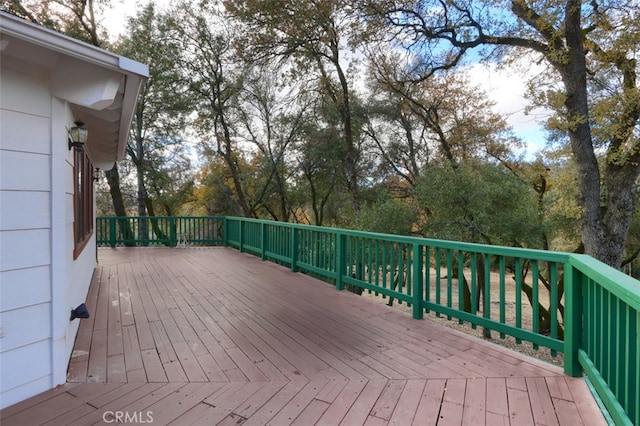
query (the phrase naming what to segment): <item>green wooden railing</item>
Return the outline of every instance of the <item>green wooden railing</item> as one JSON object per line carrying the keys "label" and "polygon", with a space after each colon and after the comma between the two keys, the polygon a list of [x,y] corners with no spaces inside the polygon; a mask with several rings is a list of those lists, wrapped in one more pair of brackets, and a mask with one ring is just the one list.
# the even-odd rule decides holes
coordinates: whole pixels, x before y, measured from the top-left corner
{"label": "green wooden railing", "polygon": [[587,256],[570,254],[379,234],[357,231],[233,217],[197,217],[115,218],[97,218],[97,243],[102,246],[141,245],[224,245],[288,266],[294,271],[305,272],[334,283],[338,290],[367,291],[411,307],[414,318],[421,319],[426,312],[482,327],[486,335],[512,336],[518,341],[549,348],[552,354],[564,352],[564,372],[575,377],[584,373],[615,424],[640,424],[640,282]]}
{"label": "green wooden railing", "polygon": [[161,245],[173,247],[186,242],[192,245],[223,245],[222,229],[223,217],[190,217],[154,216],[152,217],[97,217],[96,222],[97,245],[102,246],[146,246]]}

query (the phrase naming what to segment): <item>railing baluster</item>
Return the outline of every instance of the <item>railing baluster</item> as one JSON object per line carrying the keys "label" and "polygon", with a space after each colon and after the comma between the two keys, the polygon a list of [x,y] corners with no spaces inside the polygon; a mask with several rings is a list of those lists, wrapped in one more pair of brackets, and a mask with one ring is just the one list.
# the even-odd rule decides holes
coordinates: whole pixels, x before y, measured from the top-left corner
{"label": "railing baluster", "polygon": [[397,273],[396,268],[395,260],[397,259],[396,251],[396,247],[395,243],[391,243],[389,255],[390,259],[390,281],[389,285],[391,290],[397,291],[397,287],[399,284],[399,270]]}
{"label": "railing baluster", "polygon": [[116,239],[117,237],[117,222],[116,217],[112,217],[111,219],[110,217],[110,244],[112,248],[115,248],[117,243]]}
{"label": "railing baluster", "polygon": [[[607,313],[606,304],[604,298],[604,289],[598,286],[598,295],[596,299],[597,304],[596,311],[597,312],[596,317],[600,319],[599,333],[597,346],[599,347],[599,352],[594,359],[596,365],[600,365],[605,358],[608,344],[606,336],[607,333],[606,328],[606,320],[608,312]],[[608,377],[608,371],[603,371],[603,376]]]}
{"label": "railing baluster", "polygon": [[[464,299],[466,284],[465,285],[464,264],[464,253],[462,250],[458,250],[458,311],[464,311]],[[460,319],[458,321],[459,324],[463,324],[464,320]]]}
{"label": "railing baluster", "polygon": [[[380,265],[380,250],[381,240],[377,239],[376,239],[374,244],[375,250],[375,272],[374,276],[375,280],[374,282],[376,287],[380,287],[380,272],[381,274]],[[376,292],[376,296],[380,295],[378,294],[380,293]]]}
{"label": "railing baluster", "polygon": [[[435,303],[439,306],[441,303],[441,258],[440,252],[441,252],[439,248],[435,248],[435,286],[436,298]],[[436,312],[436,316],[440,318],[440,312]]]}
{"label": "railing baluster", "polygon": [[633,424],[640,424],[640,311],[629,307],[629,329],[627,335],[630,341],[628,347],[631,353],[628,357],[629,369],[629,400],[635,405],[635,409],[632,404],[629,408],[629,416]]}
{"label": "railing baluster", "polygon": [[407,267],[413,269],[413,279],[410,285],[412,288],[412,299],[413,319],[422,319],[424,310],[422,306],[423,289],[422,276],[422,251],[421,246],[417,243],[412,244],[412,265]]}
{"label": "railing baluster", "polygon": [[[515,272],[516,276],[515,291],[515,309],[516,313],[515,317],[516,321],[516,328],[521,330],[522,326],[522,295],[523,273],[523,267],[521,258],[515,258]],[[519,344],[523,341],[519,338],[516,338],[516,342]]]}
{"label": "railing baluster", "polygon": [[291,269],[294,273],[299,271],[298,264],[298,256],[300,252],[299,247],[299,240],[300,232],[294,227],[290,227],[290,242],[291,264]]}
{"label": "railing baluster", "polygon": [[[625,316],[626,312],[624,304],[618,298],[614,298],[614,302],[616,313],[615,317],[616,323],[614,329],[615,337],[616,355],[614,370],[616,373],[616,381],[617,395],[623,395],[626,399],[629,394],[626,390],[624,376],[629,373],[629,370],[625,368],[625,354],[627,350],[626,346],[627,342],[626,340],[628,325],[625,320]],[[622,401],[628,406],[629,401]]]}
{"label": "railing baluster", "polygon": [[338,290],[344,290],[344,284],[343,277],[345,273],[346,261],[346,238],[344,234],[340,233],[336,237],[337,248],[336,251],[336,267],[337,273],[336,282],[336,286]]}
{"label": "railing baluster", "polygon": [[[504,256],[500,256],[499,259],[499,310],[500,322],[505,325],[506,319],[506,314],[505,310],[506,300],[506,283],[505,279],[506,271],[506,262]],[[500,332],[500,338],[504,339],[506,336],[504,332]]]}
{"label": "railing baluster", "polygon": [[[425,301],[430,302],[431,300],[431,249],[429,246],[425,246],[425,263],[424,267],[425,273],[424,272],[425,279],[424,283],[425,297]],[[427,307],[425,307],[427,313],[430,313],[430,309]]]}
{"label": "railing baluster", "polygon": [[170,220],[170,232],[169,243],[170,247],[175,247],[177,243],[177,235],[176,222],[174,217],[172,217],[168,220]]}
{"label": "railing baluster", "polygon": [[267,235],[266,222],[265,224],[264,222],[260,224],[260,243],[259,247],[261,260],[266,260],[267,242]]}
{"label": "railing baluster", "polygon": [[[471,253],[471,313],[476,316],[478,305],[477,307],[478,293],[477,276],[478,272],[477,265],[477,253]],[[475,329],[477,325],[473,324],[473,328]]]}
{"label": "railing baluster", "polygon": [[[551,326],[550,334],[552,338],[558,338],[558,278],[557,263],[553,262],[549,262],[549,283],[551,288],[550,293],[550,328]],[[551,355],[555,357],[557,355],[557,351],[551,349]]]}
{"label": "railing baluster", "polygon": [[387,257],[389,242],[384,242],[382,246],[382,265],[383,269],[382,274],[383,272],[382,279],[382,287],[387,290],[387,286],[388,264],[388,259]]}
{"label": "railing baluster", "polygon": [[[537,260],[533,260],[532,263],[532,331],[535,333],[539,333],[540,329],[540,325],[539,321],[540,317],[539,302],[539,266]],[[538,349],[538,345],[534,344],[533,347],[534,349]]]}
{"label": "railing baluster", "polygon": [[[491,259],[489,255],[484,255],[484,275],[485,279],[483,300],[484,302],[483,314],[484,318],[489,319],[491,318]],[[485,337],[490,338],[491,336],[491,329],[485,326],[483,329],[483,333]]]}
{"label": "railing baluster", "polygon": [[[447,307],[450,308],[453,306],[452,301],[453,273],[453,257],[451,249],[447,249],[446,252],[447,279]],[[449,314],[447,317],[448,321],[452,318]]]}
{"label": "railing baluster", "polygon": [[406,282],[406,295],[413,297],[413,290],[414,286],[412,285],[413,281],[413,275],[414,269],[413,256],[414,252],[411,245],[403,244],[403,254],[404,270],[406,270],[405,278],[404,282]]}
{"label": "railing baluster", "polygon": [[605,322],[605,330],[607,338],[607,347],[606,357],[610,361],[606,363],[609,367],[608,372],[608,377],[607,381],[609,382],[612,389],[616,394],[617,382],[617,348],[612,347],[617,344],[615,325],[617,321],[616,299],[611,297],[611,296],[607,290],[607,301],[606,303],[608,312],[608,316]]}

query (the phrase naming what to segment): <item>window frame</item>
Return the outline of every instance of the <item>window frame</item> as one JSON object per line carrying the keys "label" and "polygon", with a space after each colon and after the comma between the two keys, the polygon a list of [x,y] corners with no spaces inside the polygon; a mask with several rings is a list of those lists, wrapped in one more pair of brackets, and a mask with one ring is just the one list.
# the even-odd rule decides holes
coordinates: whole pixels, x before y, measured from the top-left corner
{"label": "window frame", "polygon": [[94,230],[94,210],[93,165],[89,157],[84,149],[74,147],[74,164],[73,168],[74,182],[74,191],[73,195],[74,215],[73,229],[74,241],[74,260],[77,259],[93,236]]}

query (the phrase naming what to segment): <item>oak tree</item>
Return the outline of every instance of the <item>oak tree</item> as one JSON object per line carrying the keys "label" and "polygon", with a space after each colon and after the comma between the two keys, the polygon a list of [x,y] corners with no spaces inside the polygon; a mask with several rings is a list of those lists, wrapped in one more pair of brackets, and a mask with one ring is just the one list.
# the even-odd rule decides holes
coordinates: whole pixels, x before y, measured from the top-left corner
{"label": "oak tree", "polygon": [[[495,1],[468,1],[403,0],[363,2],[372,29],[381,29],[389,41],[410,51],[416,57],[411,70],[415,80],[424,79],[440,70],[453,68],[471,53],[488,58],[504,59],[507,54],[528,54],[532,61],[543,59],[561,89],[549,97],[558,112],[552,124],[566,133],[578,170],[577,177],[582,213],[582,240],[587,253],[612,266],[619,267],[622,260],[625,242],[634,209],[635,183],[640,173],[640,139],[638,129],[640,114],[640,90],[638,86],[636,56],[640,42],[640,7],[637,2],[609,0],[585,2],[578,0],[532,2],[527,0]],[[605,159],[601,167],[597,159],[600,151]],[[606,108],[607,114],[598,113]]]}

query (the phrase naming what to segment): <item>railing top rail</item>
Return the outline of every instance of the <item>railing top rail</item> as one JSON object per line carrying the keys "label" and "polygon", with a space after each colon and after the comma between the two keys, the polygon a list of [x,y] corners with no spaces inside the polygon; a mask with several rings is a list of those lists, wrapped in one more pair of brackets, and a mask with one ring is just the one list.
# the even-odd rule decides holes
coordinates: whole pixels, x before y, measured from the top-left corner
{"label": "railing top rail", "polygon": [[224,219],[226,216],[209,216],[205,215],[199,216],[162,216],[156,215],[154,216],[98,216],[97,219],[140,219],[140,218],[152,220],[159,219],[177,218],[178,219]]}
{"label": "railing top rail", "polygon": [[570,255],[570,263],[573,267],[587,275],[601,286],[622,300],[635,310],[640,311],[640,282],[634,278],[627,275],[587,255],[578,254]]}
{"label": "railing top rail", "polygon": [[414,244],[446,249],[461,250],[473,253],[481,253],[493,255],[554,262],[566,263],[571,254],[562,252],[555,252],[533,249],[488,245],[482,244],[406,236],[402,236],[339,228],[323,227],[285,222],[276,222],[268,220],[256,219],[236,218],[245,222],[272,224],[276,224],[279,226],[294,227],[316,231],[366,238],[390,241],[399,243]]}

